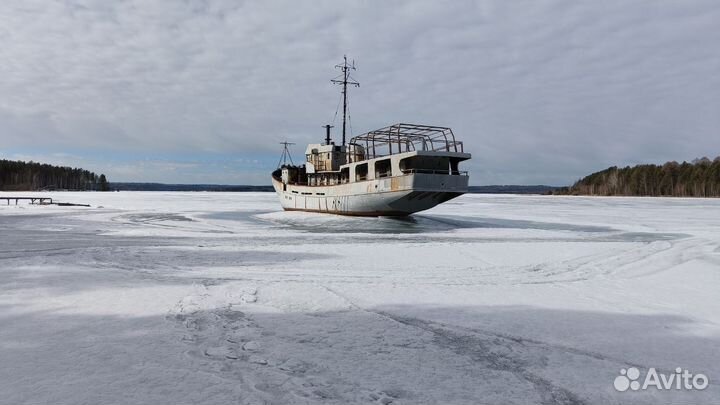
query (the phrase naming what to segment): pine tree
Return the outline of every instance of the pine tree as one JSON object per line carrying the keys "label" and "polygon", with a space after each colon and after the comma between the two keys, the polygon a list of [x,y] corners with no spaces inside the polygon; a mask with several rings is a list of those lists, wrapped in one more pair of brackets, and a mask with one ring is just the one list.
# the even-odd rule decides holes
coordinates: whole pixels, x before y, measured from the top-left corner
{"label": "pine tree", "polygon": [[109,185],[106,178],[104,174],[101,174],[99,178],[99,191],[109,191],[110,189]]}

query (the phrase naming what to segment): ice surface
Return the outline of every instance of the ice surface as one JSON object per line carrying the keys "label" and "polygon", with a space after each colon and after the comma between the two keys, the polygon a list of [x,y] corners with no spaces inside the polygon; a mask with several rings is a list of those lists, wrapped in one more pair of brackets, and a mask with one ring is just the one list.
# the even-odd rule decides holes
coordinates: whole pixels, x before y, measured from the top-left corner
{"label": "ice surface", "polygon": [[[517,404],[540,403],[720,403],[720,301],[720,200],[467,195],[410,218],[356,218],[280,211],[274,193],[198,193],[122,192],[118,193],[41,193],[62,201],[92,204],[92,208],[0,204],[0,403],[114,403],[240,403]],[[626,367],[672,372],[677,366],[710,377],[710,386],[703,391],[614,391],[613,380]]]}

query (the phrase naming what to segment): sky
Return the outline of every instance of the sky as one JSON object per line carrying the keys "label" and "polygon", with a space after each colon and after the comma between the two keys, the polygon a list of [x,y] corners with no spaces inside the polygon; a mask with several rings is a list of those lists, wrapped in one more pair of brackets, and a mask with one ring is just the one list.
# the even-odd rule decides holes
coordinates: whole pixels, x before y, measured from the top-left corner
{"label": "sky", "polygon": [[0,2],[0,158],[37,161],[79,167],[106,174],[109,180],[176,183],[267,184],[282,152],[281,141],[297,142],[292,150],[295,160],[302,160],[305,144],[324,139],[323,124],[335,124],[334,135],[338,140],[340,88],[329,81],[339,73],[334,67],[346,53],[358,68],[353,74],[361,86],[349,90],[352,134],[357,135],[398,122],[449,126],[474,158],[465,164],[472,184],[533,184],[568,185],[584,175],[609,167],[720,156],[720,1],[590,0],[386,1],[90,0],[84,1],[24,0]]}

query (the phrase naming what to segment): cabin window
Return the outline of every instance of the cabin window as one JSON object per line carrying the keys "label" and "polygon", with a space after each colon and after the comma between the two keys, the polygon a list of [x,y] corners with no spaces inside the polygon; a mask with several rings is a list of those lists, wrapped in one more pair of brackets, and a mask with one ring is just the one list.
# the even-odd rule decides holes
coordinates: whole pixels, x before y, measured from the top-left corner
{"label": "cabin window", "polygon": [[340,183],[343,184],[348,182],[349,180],[349,168],[347,167],[341,169],[340,178]]}
{"label": "cabin window", "polygon": [[358,164],[355,168],[355,180],[358,181],[362,181],[367,179],[368,171],[368,166],[367,162],[362,164]]}
{"label": "cabin window", "polygon": [[391,159],[382,159],[384,160],[379,160],[375,162],[374,167],[375,165],[375,177],[377,178],[390,177],[392,173],[391,168]]}
{"label": "cabin window", "polygon": [[449,174],[450,162],[447,157],[425,156],[413,156],[400,160],[400,168],[402,172],[406,174],[413,173],[444,174]]}

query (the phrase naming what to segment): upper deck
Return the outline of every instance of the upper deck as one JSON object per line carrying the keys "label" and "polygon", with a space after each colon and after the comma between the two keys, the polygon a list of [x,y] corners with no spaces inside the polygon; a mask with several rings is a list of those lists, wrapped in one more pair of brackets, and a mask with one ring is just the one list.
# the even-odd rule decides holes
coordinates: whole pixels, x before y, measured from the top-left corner
{"label": "upper deck", "polygon": [[[363,149],[362,160],[366,160],[413,151],[436,152],[447,152],[464,154],[463,143],[456,140],[451,128],[416,124],[399,123],[379,129],[351,138],[348,146]],[[349,154],[348,164],[353,162],[353,154]]]}
{"label": "upper deck", "polygon": [[456,140],[451,128],[434,126],[402,123],[392,125],[353,137],[347,145],[322,144],[312,144],[307,147],[306,153],[307,173],[336,172],[346,166],[385,157],[415,152],[414,155],[433,156],[451,158],[456,161],[470,159],[471,155],[464,152],[463,143]]}
{"label": "upper deck", "polygon": [[[348,145],[320,144],[309,144],[306,150],[306,164],[300,169],[292,170],[288,169],[288,177],[301,184],[316,185],[331,185],[365,181],[387,177],[395,177],[416,174],[467,176],[467,172],[459,170],[460,162],[470,159],[472,155],[464,152],[463,143],[456,140],[451,128],[434,126],[399,123],[354,137]],[[292,174],[297,171],[297,175]]]}

